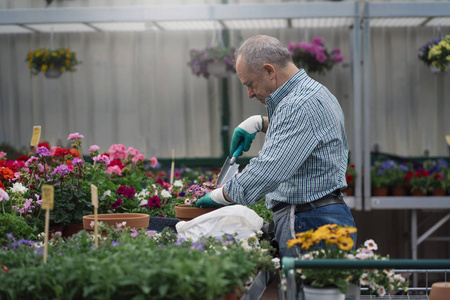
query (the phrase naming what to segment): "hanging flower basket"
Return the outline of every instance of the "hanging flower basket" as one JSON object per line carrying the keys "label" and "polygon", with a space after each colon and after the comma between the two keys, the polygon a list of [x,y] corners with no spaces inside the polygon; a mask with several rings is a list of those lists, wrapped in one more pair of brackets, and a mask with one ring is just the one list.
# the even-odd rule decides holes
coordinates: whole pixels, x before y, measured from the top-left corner
{"label": "hanging flower basket", "polygon": [[450,35],[448,35],[443,39],[434,39],[428,42],[422,46],[418,49],[418,58],[426,64],[430,69],[434,73],[440,73],[448,71],[450,67],[450,61],[447,59],[450,55]]}
{"label": "hanging flower basket", "polygon": [[234,48],[230,48],[216,47],[209,46],[204,49],[196,50],[198,49],[192,49],[190,52],[190,60],[188,64],[194,74],[198,76],[202,76],[205,78],[209,78],[210,74],[219,77],[224,77],[231,72],[235,72],[234,64],[235,64],[234,54],[235,50]]}
{"label": "hanging flower basket", "polygon": [[334,65],[343,61],[343,57],[339,49],[334,49],[330,52],[325,48],[324,43],[324,39],[320,37],[313,37],[312,43],[300,42],[293,42],[288,45],[288,48],[290,52],[294,62],[299,68],[303,68],[309,73],[325,74],[327,70],[328,71],[332,69]]}
{"label": "hanging flower basket", "polygon": [[28,66],[32,75],[36,75],[43,72],[47,78],[58,78],[64,72],[68,71],[72,73],[76,71],[75,66],[82,64],[77,59],[76,53],[67,48],[60,48],[52,50],[45,48],[40,48],[33,51],[29,51],[26,60],[28,62]]}

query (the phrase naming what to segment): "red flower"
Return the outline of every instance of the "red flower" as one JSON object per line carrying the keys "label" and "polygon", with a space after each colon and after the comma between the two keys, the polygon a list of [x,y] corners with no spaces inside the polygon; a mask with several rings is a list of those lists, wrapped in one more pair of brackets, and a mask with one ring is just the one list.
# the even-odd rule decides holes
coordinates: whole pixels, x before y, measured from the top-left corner
{"label": "red flower", "polygon": [[55,150],[54,157],[63,156],[63,157],[68,154],[68,153],[67,149],[62,148],[58,147]]}
{"label": "red flower", "polygon": [[404,179],[408,180],[412,178],[413,176],[413,172],[407,172],[409,173],[405,174]]}
{"label": "red flower", "polygon": [[350,168],[355,168],[355,164],[350,164]]}
{"label": "red flower", "polygon": [[48,143],[42,142],[38,144],[38,148],[44,146],[42,147],[46,147],[49,151],[50,149],[50,147]]}
{"label": "red flower", "polygon": [[443,175],[439,173],[435,173],[433,177],[434,179],[439,180],[444,180],[444,179]]}
{"label": "red flower", "polygon": [[352,183],[354,180],[353,176],[351,174],[347,174],[346,177],[347,184],[348,183]]}
{"label": "red flower", "polygon": [[121,205],[122,207],[123,202],[121,198],[117,198],[116,202],[111,205],[111,208],[114,210],[120,207]]}
{"label": "red flower", "polygon": [[121,160],[117,159],[112,159],[114,160],[111,160],[109,165],[108,166],[108,167],[115,166],[119,166],[121,170],[126,166],[122,164]]}
{"label": "red flower", "polygon": [[154,195],[156,196],[149,197],[148,202],[148,204],[142,206],[144,207],[153,208],[153,207],[158,208],[161,206],[161,200],[158,196]]}
{"label": "red flower", "polygon": [[23,156],[19,156],[17,159],[17,161],[26,161],[30,158],[26,155],[21,155]]}

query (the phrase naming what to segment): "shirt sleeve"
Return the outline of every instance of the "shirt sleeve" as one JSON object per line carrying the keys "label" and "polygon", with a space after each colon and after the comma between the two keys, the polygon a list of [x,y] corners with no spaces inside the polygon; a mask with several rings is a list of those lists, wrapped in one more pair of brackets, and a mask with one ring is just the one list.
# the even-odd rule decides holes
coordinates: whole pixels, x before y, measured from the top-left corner
{"label": "shirt sleeve", "polygon": [[234,176],[225,186],[225,190],[227,194],[234,202],[245,205],[253,205],[266,194],[274,191],[283,182],[292,177],[313,151],[318,144],[318,140],[315,135],[311,110],[307,109],[303,106],[298,106],[291,103],[287,104],[280,104],[277,112],[270,121],[264,144],[257,158],[253,158],[244,170],[240,173]]}

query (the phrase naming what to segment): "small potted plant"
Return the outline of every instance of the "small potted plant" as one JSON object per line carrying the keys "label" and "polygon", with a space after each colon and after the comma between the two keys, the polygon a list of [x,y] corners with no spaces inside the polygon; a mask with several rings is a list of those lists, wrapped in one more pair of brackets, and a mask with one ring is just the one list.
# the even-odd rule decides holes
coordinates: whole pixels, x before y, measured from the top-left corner
{"label": "small potted plant", "polygon": [[428,189],[429,179],[430,175],[428,171],[421,169],[409,172],[404,176],[407,183],[406,182],[408,188],[409,188],[412,195],[415,196],[426,196],[428,192],[429,187]]}
{"label": "small potted plant", "polygon": [[449,62],[448,57],[450,54],[450,35],[446,35],[443,39],[440,38],[431,40],[419,48],[418,53],[418,58],[426,64],[434,72],[446,72],[449,68]]}
{"label": "small potted plant", "polygon": [[72,73],[76,71],[75,66],[79,65],[81,62],[77,60],[76,53],[72,51],[68,48],[58,48],[53,50],[45,48],[40,48],[33,51],[29,51],[26,60],[28,62],[28,66],[32,75],[36,75],[43,72],[47,78],[56,78],[61,76],[62,72],[68,71]]}
{"label": "small potted plant", "polygon": [[210,75],[214,75],[218,77],[225,77],[228,72],[235,72],[234,66],[235,62],[234,55],[235,49],[230,47],[226,48],[219,46],[215,47],[209,46],[204,49],[196,50],[198,49],[192,49],[190,52],[190,60],[188,64],[194,74],[198,76],[202,76],[205,78],[209,78]]}
{"label": "small potted plant", "polygon": [[344,194],[347,196],[353,196],[354,194],[355,181],[357,176],[354,164],[350,164],[347,166],[346,175],[347,188],[344,189]]}
{"label": "small potted plant", "polygon": [[324,43],[324,39],[320,37],[314,37],[311,43],[303,42],[293,42],[288,45],[288,48],[290,52],[294,62],[299,68],[303,68],[309,73],[325,74],[327,70],[328,71],[332,69],[334,65],[343,61],[343,57],[339,49],[334,49],[330,52],[325,48]]}

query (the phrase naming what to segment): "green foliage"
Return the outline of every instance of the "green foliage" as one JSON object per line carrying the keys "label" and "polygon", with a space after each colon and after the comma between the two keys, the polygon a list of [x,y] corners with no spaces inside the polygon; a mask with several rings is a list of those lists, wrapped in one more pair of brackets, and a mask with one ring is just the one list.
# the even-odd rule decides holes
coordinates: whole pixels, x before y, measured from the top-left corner
{"label": "green foliage", "polygon": [[19,239],[36,239],[39,232],[39,229],[37,225],[29,225],[26,220],[22,216],[13,214],[0,214],[0,246],[6,245],[8,241],[6,238],[6,234],[11,234]]}
{"label": "green foliage", "polygon": [[165,230],[160,234],[149,232],[124,229],[118,231],[104,226],[108,233],[103,239],[99,239],[99,248],[93,247],[93,237],[88,235],[83,231],[65,242],[58,235],[51,242],[47,264],[43,264],[41,254],[32,248],[40,245],[28,246],[22,243],[14,250],[0,251],[0,264],[8,268],[10,272],[0,272],[0,299],[162,299],[216,299],[222,295],[244,285],[248,278],[255,275],[255,270],[270,270],[274,268],[272,258],[268,252],[269,246],[263,240],[260,244],[255,236],[246,241],[239,241],[227,234],[221,238],[203,238],[196,242],[188,240],[178,240],[175,234],[169,230]]}

